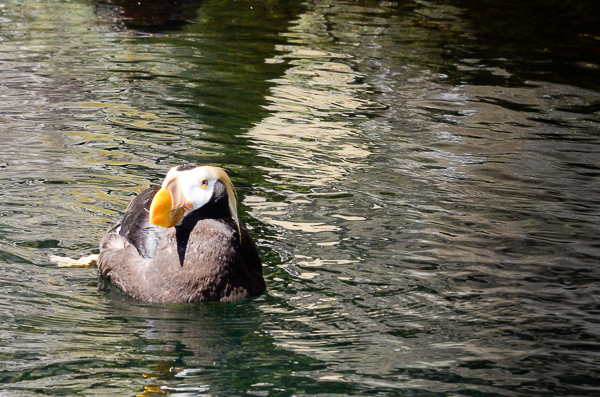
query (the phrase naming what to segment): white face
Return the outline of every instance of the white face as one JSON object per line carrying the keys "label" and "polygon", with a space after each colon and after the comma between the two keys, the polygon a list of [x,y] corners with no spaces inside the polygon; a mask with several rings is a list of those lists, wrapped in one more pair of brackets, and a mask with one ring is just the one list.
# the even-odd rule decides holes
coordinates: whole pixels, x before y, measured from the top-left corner
{"label": "white face", "polygon": [[205,168],[200,167],[189,170],[177,172],[183,194],[186,199],[193,207],[190,211],[197,209],[205,205],[212,197],[216,181]]}
{"label": "white face", "polygon": [[172,168],[167,174],[161,188],[156,194],[150,206],[149,221],[157,226],[170,227],[177,225],[187,213],[200,208],[209,202],[213,195],[216,181],[220,181],[224,184],[229,196],[229,210],[239,229],[239,221],[237,215],[235,191],[231,180],[223,169],[209,165],[186,170],[178,171],[176,167]]}

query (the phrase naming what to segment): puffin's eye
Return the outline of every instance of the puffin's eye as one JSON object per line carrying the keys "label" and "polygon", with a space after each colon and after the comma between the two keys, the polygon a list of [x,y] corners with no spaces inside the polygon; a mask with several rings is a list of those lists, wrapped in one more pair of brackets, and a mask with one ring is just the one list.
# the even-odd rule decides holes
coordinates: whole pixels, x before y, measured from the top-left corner
{"label": "puffin's eye", "polygon": [[208,187],[208,180],[205,178],[200,181],[200,186],[204,189]]}

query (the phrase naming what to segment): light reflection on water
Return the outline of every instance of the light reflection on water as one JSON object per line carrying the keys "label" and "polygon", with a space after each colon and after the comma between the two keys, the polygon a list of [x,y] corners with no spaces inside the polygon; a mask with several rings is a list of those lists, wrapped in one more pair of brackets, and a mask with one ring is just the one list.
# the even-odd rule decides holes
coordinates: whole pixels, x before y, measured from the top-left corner
{"label": "light reflection on water", "polygon": [[[121,9],[112,4],[17,2],[0,7],[4,24],[0,46],[0,131],[0,385],[12,395],[82,394],[203,395],[361,395],[523,395],[528,394],[593,395],[597,392],[598,350],[597,310],[598,175],[598,92],[538,76],[521,81],[515,59],[486,58],[471,47],[475,32],[462,9],[422,2],[412,4],[336,2],[299,4],[189,2],[168,21],[135,13],[134,2],[120,1]],[[186,162],[209,163],[228,167],[240,192],[244,217],[262,252],[269,293],[244,302],[197,305],[148,305],[133,301],[110,287],[99,293],[96,268],[61,269],[48,264],[49,254],[79,256],[94,253],[102,235],[136,193],[160,180],[172,165]],[[162,29],[160,23],[182,25],[178,30]],[[198,18],[189,24],[190,8],[197,11]]]}

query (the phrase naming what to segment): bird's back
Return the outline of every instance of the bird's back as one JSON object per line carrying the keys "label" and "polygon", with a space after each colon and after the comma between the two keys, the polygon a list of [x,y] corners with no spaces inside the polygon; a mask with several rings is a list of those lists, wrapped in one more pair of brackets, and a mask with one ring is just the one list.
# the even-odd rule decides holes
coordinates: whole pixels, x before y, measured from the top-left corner
{"label": "bird's back", "polygon": [[151,203],[159,188],[158,186],[146,189],[133,199],[128,206],[125,212],[123,219],[120,223],[118,230],[118,234],[122,236],[130,243],[135,246],[140,254],[145,258],[154,258],[157,245],[165,230],[166,229],[149,223],[149,210]]}

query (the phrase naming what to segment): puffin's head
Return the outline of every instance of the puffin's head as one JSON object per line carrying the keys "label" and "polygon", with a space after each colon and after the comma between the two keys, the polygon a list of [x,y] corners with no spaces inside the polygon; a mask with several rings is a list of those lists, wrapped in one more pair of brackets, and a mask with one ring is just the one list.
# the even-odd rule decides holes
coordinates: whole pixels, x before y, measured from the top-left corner
{"label": "puffin's head", "polygon": [[225,187],[229,200],[229,211],[239,229],[239,223],[237,212],[235,191],[231,180],[223,169],[211,166],[178,166],[171,169],[167,174],[160,189],[155,196],[151,204],[149,217],[150,223],[164,227],[172,227],[178,224],[186,214],[202,207],[212,201],[216,182],[221,182]]}

